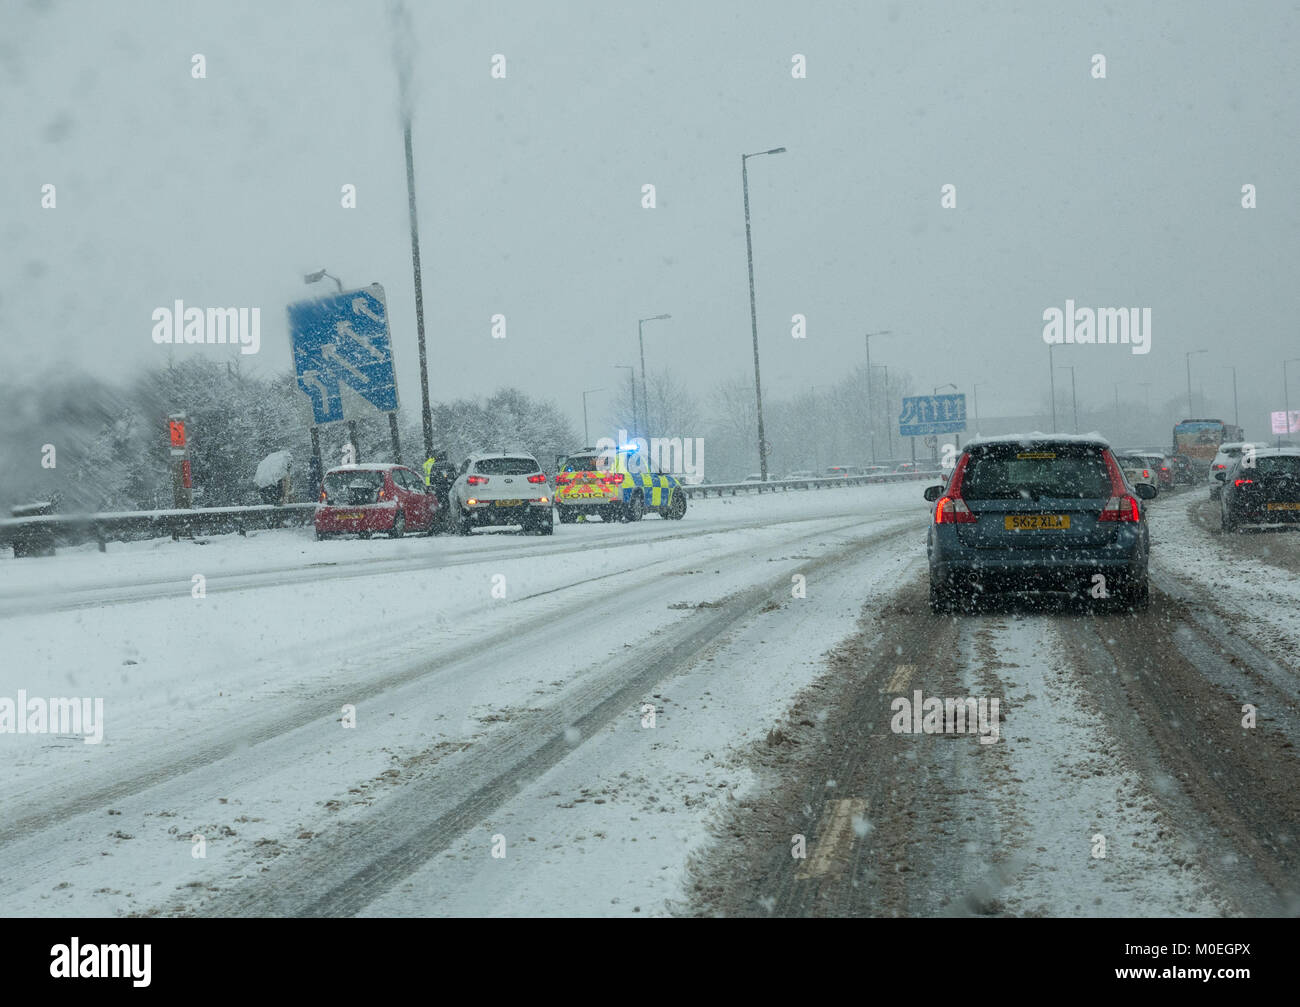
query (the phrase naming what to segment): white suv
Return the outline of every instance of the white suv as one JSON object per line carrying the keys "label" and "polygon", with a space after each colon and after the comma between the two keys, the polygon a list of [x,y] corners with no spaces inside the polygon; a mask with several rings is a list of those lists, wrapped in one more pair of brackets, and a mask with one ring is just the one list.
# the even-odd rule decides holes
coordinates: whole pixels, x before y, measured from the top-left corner
{"label": "white suv", "polygon": [[459,534],[469,535],[474,527],[489,525],[519,525],[524,532],[546,535],[553,533],[552,493],[548,478],[532,455],[522,452],[472,453],[462,464],[451,490],[451,509],[454,526]]}

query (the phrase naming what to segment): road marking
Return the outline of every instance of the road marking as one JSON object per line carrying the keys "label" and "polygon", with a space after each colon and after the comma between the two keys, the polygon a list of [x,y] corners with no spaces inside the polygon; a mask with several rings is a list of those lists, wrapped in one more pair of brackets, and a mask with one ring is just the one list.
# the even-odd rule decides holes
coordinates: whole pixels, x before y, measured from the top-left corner
{"label": "road marking", "polygon": [[837,875],[844,870],[855,835],[852,822],[855,817],[865,817],[867,802],[865,798],[852,798],[826,802],[823,815],[818,825],[813,853],[795,877],[800,880],[823,877],[832,872]]}
{"label": "road marking", "polygon": [[917,666],[911,664],[903,664],[897,666],[886,687],[886,693],[901,693],[905,692]]}

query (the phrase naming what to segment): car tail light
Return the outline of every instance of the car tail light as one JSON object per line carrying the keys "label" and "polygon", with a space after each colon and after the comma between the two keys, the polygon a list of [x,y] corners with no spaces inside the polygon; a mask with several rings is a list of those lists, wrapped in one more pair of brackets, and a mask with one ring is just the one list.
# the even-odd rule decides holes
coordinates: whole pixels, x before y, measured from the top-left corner
{"label": "car tail light", "polygon": [[542,473],[536,473],[538,474],[531,475],[526,478],[529,483],[536,484],[545,483],[547,479],[546,475]]}
{"label": "car tail light", "polygon": [[1239,478],[1234,480],[1234,486],[1239,487],[1245,484],[1253,484],[1253,480],[1248,478]]}
{"label": "car tail light", "polygon": [[476,475],[469,475],[467,478],[467,484],[475,486],[487,484],[488,478],[484,476]]}
{"label": "car tail light", "polygon": [[549,502],[549,499],[544,496],[537,499],[536,502],[541,504],[545,504]]}
{"label": "car tail light", "polygon": [[320,495],[320,502],[324,503],[327,502],[327,495],[326,490],[322,489]]}
{"label": "car tail light", "polygon": [[946,494],[937,501],[934,516],[934,523],[941,524],[978,523],[978,518],[966,505],[960,493],[965,471],[969,458],[969,454],[963,454],[957,464],[949,483]]}
{"label": "car tail light", "polygon": [[1150,477],[1149,474],[1149,470],[1144,469],[1143,472],[1143,478],[1146,479]]}
{"label": "car tail light", "polygon": [[1137,499],[1127,493],[1122,472],[1109,451],[1104,451],[1103,456],[1111,482],[1111,496],[1103,507],[1098,521],[1136,523],[1140,521],[1141,513]]}
{"label": "car tail light", "polygon": [[467,499],[467,504],[472,506],[478,504],[479,501],[475,498],[471,497]]}
{"label": "car tail light", "polygon": [[622,483],[623,479],[623,473],[608,473],[603,478],[603,483],[610,485],[617,485]]}

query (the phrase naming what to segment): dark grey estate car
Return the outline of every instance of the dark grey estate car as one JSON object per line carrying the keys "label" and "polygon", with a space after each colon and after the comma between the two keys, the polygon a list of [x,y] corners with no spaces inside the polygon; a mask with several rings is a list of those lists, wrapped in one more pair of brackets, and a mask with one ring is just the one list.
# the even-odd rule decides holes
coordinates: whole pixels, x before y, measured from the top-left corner
{"label": "dark grey estate car", "polygon": [[1155,487],[1129,485],[1105,439],[1035,433],[971,441],[960,457],[946,486],[928,486],[924,498],[935,503],[927,541],[930,575],[930,602],[933,612],[947,611],[978,594],[1034,590],[1108,598],[1123,608],[1144,609],[1148,601],[1147,569],[1149,538],[1142,501],[1154,497]]}

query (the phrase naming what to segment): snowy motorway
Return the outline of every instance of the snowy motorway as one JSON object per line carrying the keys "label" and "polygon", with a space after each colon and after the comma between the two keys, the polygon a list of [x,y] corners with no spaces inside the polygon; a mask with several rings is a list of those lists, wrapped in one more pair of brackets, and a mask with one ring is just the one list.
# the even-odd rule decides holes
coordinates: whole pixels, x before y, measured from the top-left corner
{"label": "snowy motorway", "polygon": [[[1109,614],[1066,603],[1032,610],[1014,602],[941,618],[927,608],[922,483],[694,501],[685,521],[556,526],[555,535],[314,542],[306,529],[68,551],[52,559],[0,560],[0,696],[102,697],[103,742],[87,745],[79,734],[0,734],[0,910],[9,915],[1252,915],[1300,912],[1300,812],[1294,744],[1300,732],[1300,534],[1219,535],[1202,487],[1151,504],[1153,604],[1146,614]],[[999,697],[996,738],[891,731],[891,704],[920,690],[927,697]],[[1243,705],[1255,706],[1258,725],[1243,729]]]}

